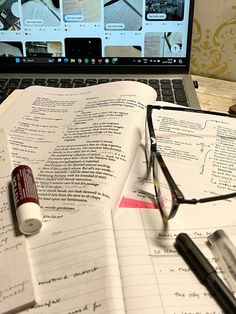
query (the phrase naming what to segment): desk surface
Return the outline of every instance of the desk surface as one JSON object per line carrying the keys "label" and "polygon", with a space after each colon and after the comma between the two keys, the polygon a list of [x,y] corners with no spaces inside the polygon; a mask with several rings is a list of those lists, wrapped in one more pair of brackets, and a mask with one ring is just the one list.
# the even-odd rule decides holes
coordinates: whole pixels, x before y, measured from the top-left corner
{"label": "desk surface", "polygon": [[196,89],[200,104],[202,109],[209,110],[216,110],[228,112],[229,107],[236,104],[236,82],[232,82],[223,80],[209,78],[201,76],[192,75],[192,80],[197,80],[200,88]]}

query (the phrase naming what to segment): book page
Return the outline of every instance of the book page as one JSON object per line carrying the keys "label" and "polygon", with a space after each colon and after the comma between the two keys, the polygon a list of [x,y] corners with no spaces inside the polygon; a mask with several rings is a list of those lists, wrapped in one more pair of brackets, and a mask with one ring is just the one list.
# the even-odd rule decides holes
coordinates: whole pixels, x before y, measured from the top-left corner
{"label": "book page", "polygon": [[12,164],[6,135],[0,129],[0,214],[0,266],[0,313],[9,313],[35,304],[35,299],[28,253],[26,245],[25,237],[18,232],[14,215],[14,206],[11,197],[11,189],[10,182],[11,178]]}
{"label": "book page", "polygon": [[170,171],[176,182],[187,198],[197,198],[221,194],[225,194],[235,192],[236,172],[235,164],[236,160],[236,119],[227,117],[210,114],[205,114],[166,110],[154,110],[153,115],[153,119],[156,131],[155,131],[159,150],[162,154]]}
{"label": "book page", "polygon": [[[161,152],[169,170],[174,179],[184,194],[186,198],[197,198],[230,193],[235,191],[236,169],[234,166],[236,162],[236,126],[234,118],[224,117],[212,115],[162,110],[153,111],[153,119],[158,148]],[[147,173],[147,169],[145,155],[145,138],[144,136],[137,152],[136,156],[120,201],[120,207],[131,207],[156,208],[155,195],[153,184],[152,172]]]}
{"label": "book page", "polygon": [[19,97],[19,96],[23,90],[15,90],[1,103],[0,110],[0,115],[2,115],[4,111],[8,109],[17,97]]}
{"label": "book page", "polygon": [[81,208],[80,212],[75,214],[69,215],[58,220],[47,223],[45,229],[41,232],[33,236],[27,238],[33,273],[35,290],[37,295],[37,303],[33,308],[21,313],[53,313],[57,314],[74,313],[100,313],[125,314],[122,288],[112,221],[111,216],[111,212],[90,208],[90,210]]}
{"label": "book page", "polygon": [[29,165],[33,171],[38,189],[41,207],[44,212],[45,219],[57,218],[69,213],[78,211],[80,206],[110,208],[117,206],[118,201],[129,172],[139,144],[144,132],[146,109],[145,104],[153,102],[156,96],[155,90],[142,83],[122,81],[77,89],[60,89],[34,86],[24,90],[19,97],[0,117],[0,123],[5,129],[8,134],[14,166],[22,163]]}
{"label": "book page", "polygon": [[[174,244],[176,236],[181,232],[186,232],[190,236],[210,262],[219,271],[215,259],[206,242],[207,236],[218,229],[224,229],[234,243],[236,243],[236,232],[235,199],[233,204],[226,201],[222,201],[209,205],[203,204],[194,206],[188,205],[181,205],[175,218],[169,221],[168,225],[164,226],[160,217],[158,210],[146,209],[119,208],[114,211],[114,224],[124,295],[125,303],[127,314],[181,314],[185,313],[192,314],[207,314],[212,313],[223,314],[223,312],[209,292],[199,281],[195,275],[175,249]],[[222,277],[222,273],[218,274]]]}

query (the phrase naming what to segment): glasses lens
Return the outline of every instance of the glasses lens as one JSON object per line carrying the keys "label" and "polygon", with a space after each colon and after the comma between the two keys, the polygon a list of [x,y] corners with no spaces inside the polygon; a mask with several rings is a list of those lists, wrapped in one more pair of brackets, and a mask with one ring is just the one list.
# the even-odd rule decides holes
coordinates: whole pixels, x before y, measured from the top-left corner
{"label": "glasses lens", "polygon": [[168,219],[171,213],[173,205],[174,200],[174,196],[171,191],[170,187],[168,183],[161,167],[157,159],[158,158],[154,158],[153,165],[153,173],[154,185],[156,193],[156,195],[159,207],[161,213],[164,218]]}

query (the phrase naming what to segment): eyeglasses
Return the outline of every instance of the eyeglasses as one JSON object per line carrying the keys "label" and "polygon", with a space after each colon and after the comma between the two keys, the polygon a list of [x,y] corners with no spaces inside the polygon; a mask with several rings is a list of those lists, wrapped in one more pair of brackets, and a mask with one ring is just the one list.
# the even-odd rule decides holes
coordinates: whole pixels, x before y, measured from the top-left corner
{"label": "eyeglasses", "polygon": [[175,216],[180,204],[193,204],[209,202],[231,198],[236,197],[236,192],[222,195],[208,197],[197,199],[196,198],[190,199],[186,199],[174,180],[168,169],[166,164],[160,152],[157,147],[157,140],[155,134],[152,117],[153,110],[162,110],[181,111],[205,114],[231,117],[236,118],[236,116],[221,112],[207,111],[202,110],[183,107],[159,106],[147,105],[146,129],[145,134],[146,143],[145,147],[146,157],[148,169],[152,168],[153,174],[153,180],[156,197],[157,201],[163,221],[167,221]]}

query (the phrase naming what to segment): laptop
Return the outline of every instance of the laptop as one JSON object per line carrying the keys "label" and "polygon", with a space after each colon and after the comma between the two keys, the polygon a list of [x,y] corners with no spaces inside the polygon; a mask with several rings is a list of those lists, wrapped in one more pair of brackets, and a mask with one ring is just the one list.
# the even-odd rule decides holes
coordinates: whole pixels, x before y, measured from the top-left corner
{"label": "laptop", "polygon": [[194,6],[194,0],[61,0],[0,0],[0,103],[15,89],[23,89],[32,85],[38,85],[70,88],[87,86],[119,80],[136,80],[152,86],[157,92],[157,100],[161,100],[191,107],[200,107],[192,80],[189,72]]}

